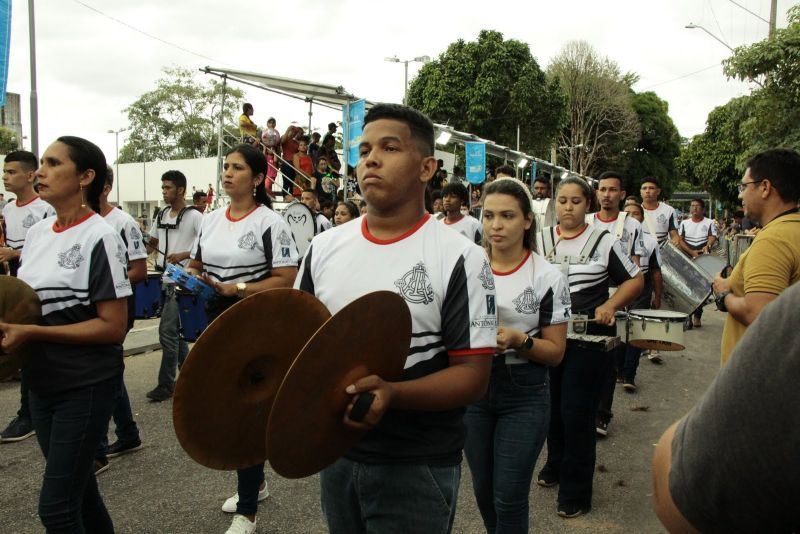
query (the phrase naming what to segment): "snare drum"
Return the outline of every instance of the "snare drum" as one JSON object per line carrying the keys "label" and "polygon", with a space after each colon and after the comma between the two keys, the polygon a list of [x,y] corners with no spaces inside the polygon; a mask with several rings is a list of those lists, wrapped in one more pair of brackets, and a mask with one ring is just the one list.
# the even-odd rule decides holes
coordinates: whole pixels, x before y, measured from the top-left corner
{"label": "snare drum", "polygon": [[608,336],[581,334],[567,333],[567,347],[578,347],[585,348],[597,351],[610,352],[622,343],[619,336]]}
{"label": "snare drum", "polygon": [[179,313],[180,321],[180,335],[182,339],[188,342],[195,342],[208,325],[207,316],[205,310],[205,301],[197,295],[180,288],[176,288],[175,295]]}
{"label": "snare drum", "polygon": [[693,263],[701,268],[705,272],[709,275],[709,280],[713,282],[713,279],[728,266],[726,261],[715,255],[707,254],[703,254],[692,259]]}
{"label": "snare drum", "polygon": [[706,302],[712,291],[711,284],[713,278],[709,279],[705,271],[695,264],[691,259],[672,243],[668,241],[661,247],[661,270],[663,278],[663,301],[670,309],[687,314],[691,314]]}
{"label": "snare drum", "polygon": [[642,349],[666,351],[677,351],[685,349],[684,338],[685,321],[689,318],[687,314],[675,311],[663,310],[635,309],[628,312],[627,329],[627,337],[629,345]]}
{"label": "snare drum", "polygon": [[144,319],[156,317],[158,315],[161,305],[161,273],[154,271],[148,271],[146,278],[134,284],[134,317],[137,319]]}

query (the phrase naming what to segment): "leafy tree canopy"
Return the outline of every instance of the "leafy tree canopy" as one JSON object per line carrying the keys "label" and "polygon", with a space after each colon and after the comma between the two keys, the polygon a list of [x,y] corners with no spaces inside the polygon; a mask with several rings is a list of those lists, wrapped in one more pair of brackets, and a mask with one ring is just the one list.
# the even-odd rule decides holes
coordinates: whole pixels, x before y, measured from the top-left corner
{"label": "leafy tree canopy", "polygon": [[[212,79],[205,84],[198,83],[192,71],[180,68],[165,68],[163,77],[157,81],[157,88],[142,95],[126,109],[132,132],[120,152],[120,163],[156,159],[164,160],[216,156],[218,123],[221,116],[222,84]],[[232,124],[240,111],[244,95],[240,89],[228,86],[226,90],[225,108],[222,117],[227,124]],[[238,131],[238,127],[232,127],[228,130]]]}
{"label": "leafy tree canopy", "polygon": [[505,40],[500,32],[482,29],[477,41],[467,42],[459,40],[451,44],[444,53],[421,68],[417,77],[410,83],[407,98],[408,104],[424,112],[436,122],[448,124],[458,130],[469,132],[510,147],[516,146],[518,124],[520,128],[520,150],[538,154],[545,153],[557,134],[565,118],[565,101],[556,81],[548,81],[525,43],[513,39]]}
{"label": "leafy tree canopy", "polygon": [[19,149],[19,139],[16,131],[5,127],[0,127],[0,154],[8,154],[8,153]]}

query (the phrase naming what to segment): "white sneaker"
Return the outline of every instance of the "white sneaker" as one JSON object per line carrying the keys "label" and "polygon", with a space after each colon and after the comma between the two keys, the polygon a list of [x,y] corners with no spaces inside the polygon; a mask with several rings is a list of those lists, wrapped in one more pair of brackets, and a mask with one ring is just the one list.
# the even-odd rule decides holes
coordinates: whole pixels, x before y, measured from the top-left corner
{"label": "white sneaker", "polygon": [[252,522],[245,516],[236,514],[234,517],[230,527],[225,534],[252,534],[256,532],[257,520]]}
{"label": "white sneaker", "polygon": [[[228,513],[235,513],[239,499],[238,492],[225,501],[222,506],[222,511]],[[259,490],[257,501],[260,502],[265,500],[269,495],[268,486],[265,479],[263,489]]]}
{"label": "white sneaker", "polygon": [[663,363],[663,359],[659,352],[651,351],[648,355],[648,360],[655,364],[659,364]]}

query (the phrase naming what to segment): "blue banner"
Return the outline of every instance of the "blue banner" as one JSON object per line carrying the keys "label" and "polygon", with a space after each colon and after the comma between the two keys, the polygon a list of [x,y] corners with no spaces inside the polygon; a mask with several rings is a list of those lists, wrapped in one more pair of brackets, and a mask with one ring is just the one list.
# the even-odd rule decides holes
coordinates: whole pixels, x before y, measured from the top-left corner
{"label": "blue banner", "polygon": [[343,108],[344,115],[343,120],[344,126],[343,151],[349,166],[354,167],[358,164],[359,156],[358,149],[363,131],[363,123],[366,110],[365,107],[366,101],[362,99],[351,103]]}
{"label": "blue banner", "polygon": [[469,182],[476,185],[484,182],[486,177],[486,145],[482,142],[465,142],[466,164],[466,177]]}
{"label": "blue banner", "polygon": [[8,77],[9,56],[11,28],[11,0],[0,0],[0,107],[6,106],[6,93]]}

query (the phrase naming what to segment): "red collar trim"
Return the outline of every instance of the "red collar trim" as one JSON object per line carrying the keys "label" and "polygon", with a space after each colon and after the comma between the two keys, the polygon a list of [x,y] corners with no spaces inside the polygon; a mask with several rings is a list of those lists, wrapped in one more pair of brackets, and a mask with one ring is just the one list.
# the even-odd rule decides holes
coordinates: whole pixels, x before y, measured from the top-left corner
{"label": "red collar trim", "polygon": [[513,269],[509,271],[505,272],[498,271],[493,268],[492,269],[493,274],[497,276],[507,276],[513,274],[519,270],[528,260],[531,256],[531,251],[528,249],[527,253],[521,262]]}
{"label": "red collar trim", "polygon": [[658,209],[660,207],[661,203],[660,200],[655,208],[648,208],[642,204],[642,207],[646,210],[650,211],[654,211]]}
{"label": "red collar trim", "polygon": [[378,239],[369,232],[367,221],[367,217],[363,217],[362,226],[361,224],[362,235],[369,241],[375,244],[382,245],[389,245],[400,241],[412,235],[424,225],[430,218],[430,214],[426,212],[416,224],[405,233],[393,239],[385,240]]}
{"label": "red collar trim", "polygon": [[225,215],[228,220],[232,222],[236,222],[240,221],[244,219],[254,212],[254,211],[261,205],[257,203],[252,209],[242,216],[238,218],[233,218],[230,214],[230,206],[228,206],[225,212]]}
{"label": "red collar trim", "polygon": [[595,218],[600,221],[604,223],[608,223],[613,222],[617,220],[618,216],[607,220],[600,217],[600,212],[596,212],[598,213],[595,213]]}
{"label": "red collar trim", "polygon": [[111,206],[109,210],[106,212],[100,215],[105,218],[108,215],[115,209],[117,209],[113,206]]}
{"label": "red collar trim", "polygon": [[557,226],[556,229],[557,234],[561,237],[562,240],[570,240],[575,239],[579,237],[588,229],[590,225],[586,224],[585,224],[584,228],[576,235],[572,237],[561,236],[560,225]]}
{"label": "red collar trim", "polygon": [[65,231],[71,228],[81,224],[96,214],[93,210],[87,214],[79,219],[64,227],[59,227],[57,221],[54,223],[52,228],[55,233],[60,233]]}
{"label": "red collar trim", "polygon": [[38,195],[36,195],[28,201],[24,203],[20,204],[18,198],[15,202],[17,207],[23,207],[31,203],[40,198]]}
{"label": "red collar trim", "polygon": [[460,218],[452,222],[447,219],[447,216],[444,217],[443,220],[445,224],[449,225],[458,223],[466,217],[465,215],[461,214]]}

